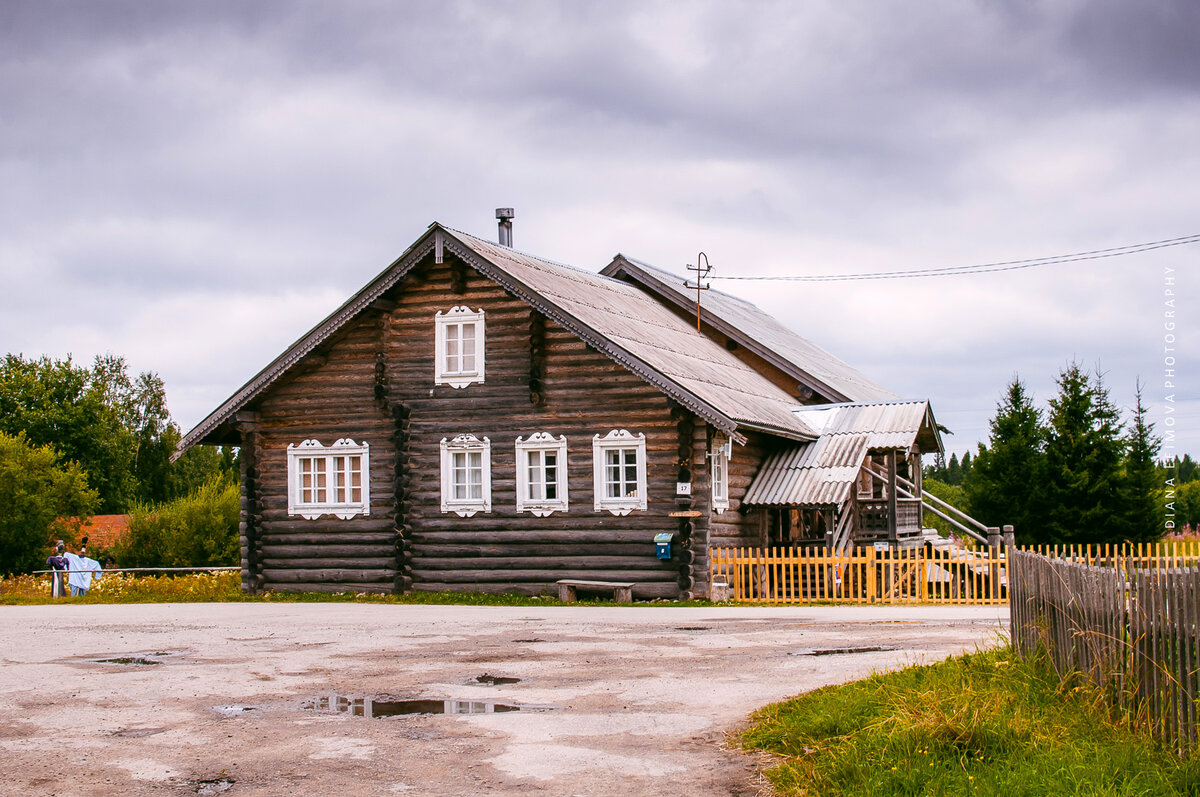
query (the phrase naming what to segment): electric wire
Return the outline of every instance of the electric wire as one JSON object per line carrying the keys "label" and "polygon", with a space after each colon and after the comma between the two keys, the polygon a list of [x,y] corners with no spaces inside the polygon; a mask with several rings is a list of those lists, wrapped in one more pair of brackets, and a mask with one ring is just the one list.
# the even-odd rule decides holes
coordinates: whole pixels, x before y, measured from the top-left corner
{"label": "electric wire", "polygon": [[1200,233],[1169,239],[1061,255],[963,266],[904,270],[887,272],[865,272],[848,274],[804,275],[710,275],[705,279],[722,280],[823,282],[955,276],[1012,271],[1075,262],[1125,256],[1170,247],[1200,243]]}

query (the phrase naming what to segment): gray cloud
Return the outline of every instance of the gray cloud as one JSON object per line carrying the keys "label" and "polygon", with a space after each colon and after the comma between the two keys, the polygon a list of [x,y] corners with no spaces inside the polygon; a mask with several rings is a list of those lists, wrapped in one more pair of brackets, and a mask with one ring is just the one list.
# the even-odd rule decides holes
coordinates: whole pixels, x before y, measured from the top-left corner
{"label": "gray cloud", "polygon": [[[617,250],[678,271],[704,248],[726,274],[815,273],[966,264],[1112,246],[1193,232],[1194,187],[1200,178],[1197,53],[1190,39],[1200,11],[1188,2],[920,3],[445,2],[15,2],[0,8],[0,276],[15,290],[0,302],[0,333],[13,351],[84,356],[106,349],[129,352],[137,367],[162,371],[181,422],[191,424],[396,256],[434,219],[491,237],[497,204],[517,206],[517,245],[555,259],[599,269]],[[729,282],[722,287],[758,302],[828,348],[905,395],[930,395],[940,415],[965,429],[951,443],[963,450],[983,431],[1004,383],[1017,371],[1041,394],[1067,360],[1101,361],[1122,404],[1139,374],[1151,385],[1161,381],[1161,266],[1195,273],[1192,251],[1170,253],[972,279],[812,286]],[[1192,327],[1180,369],[1200,372]],[[46,314],[27,301],[52,291],[59,314]]]}

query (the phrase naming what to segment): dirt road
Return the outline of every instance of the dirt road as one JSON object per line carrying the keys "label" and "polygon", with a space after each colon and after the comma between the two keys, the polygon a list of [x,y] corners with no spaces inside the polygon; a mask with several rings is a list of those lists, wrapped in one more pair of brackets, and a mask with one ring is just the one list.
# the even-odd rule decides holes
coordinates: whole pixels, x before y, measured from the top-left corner
{"label": "dirt road", "polygon": [[[754,760],[725,748],[725,733],[740,726],[753,708],[817,687],[994,643],[1006,617],[1006,609],[911,607],[708,608],[452,607],[327,604],[216,604],[0,607],[0,793],[28,795],[194,794],[301,795],[757,795]],[[829,653],[862,647],[885,650]],[[413,708],[442,714],[405,714]]]}

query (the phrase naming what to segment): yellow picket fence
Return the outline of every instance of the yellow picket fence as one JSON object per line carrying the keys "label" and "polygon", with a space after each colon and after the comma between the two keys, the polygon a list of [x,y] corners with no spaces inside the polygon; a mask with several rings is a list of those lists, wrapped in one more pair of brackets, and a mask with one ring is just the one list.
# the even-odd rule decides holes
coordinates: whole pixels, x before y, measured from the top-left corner
{"label": "yellow picket fence", "polygon": [[[835,602],[842,603],[922,603],[992,605],[1008,602],[1008,560],[1004,546],[975,548],[922,546],[900,549],[881,547],[861,547],[841,554],[822,548],[713,548],[709,556],[710,583],[726,583],[731,600],[739,602],[779,603]],[[1186,565],[1200,561],[1200,541],[1116,546],[1037,546],[1021,548],[1059,559],[1103,566],[1119,560],[1139,566]]]}

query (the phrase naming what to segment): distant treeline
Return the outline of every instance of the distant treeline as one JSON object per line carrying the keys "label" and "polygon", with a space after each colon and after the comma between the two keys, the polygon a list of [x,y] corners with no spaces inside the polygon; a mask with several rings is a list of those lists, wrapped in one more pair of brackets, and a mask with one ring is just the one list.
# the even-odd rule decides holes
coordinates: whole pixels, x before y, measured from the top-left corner
{"label": "distant treeline", "polygon": [[[152,515],[161,507],[184,500],[206,487],[208,497],[227,494],[212,485],[237,485],[237,451],[229,448],[195,447],[173,464],[170,459],[182,435],[168,412],[164,382],[154,373],[144,372],[132,379],[125,358],[109,354],[95,359],[89,368],[71,360],[31,359],[9,353],[0,364],[0,506],[0,572],[23,572],[43,566],[50,540],[60,537],[72,542],[78,525],[63,521],[67,518],[85,519],[94,514]],[[209,541],[208,548],[229,559],[228,529],[220,529],[221,541]],[[179,533],[161,543],[169,546]],[[236,542],[236,518],[231,531]],[[162,551],[155,556],[176,557]],[[142,547],[153,547],[148,539]]]}
{"label": "distant treeline", "polygon": [[989,441],[959,458],[955,452],[947,462],[943,457],[924,469],[925,488],[988,525],[1014,525],[1019,542],[1061,544],[1157,540],[1167,533],[1200,523],[1200,473],[1190,455],[1170,461],[1157,460],[1162,443],[1148,420],[1139,385],[1134,406],[1122,417],[1099,373],[1088,374],[1075,362],[1058,374],[1058,392],[1043,409],[1036,407],[1020,377],[1013,377],[990,423]]}

